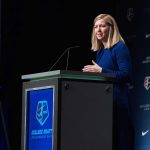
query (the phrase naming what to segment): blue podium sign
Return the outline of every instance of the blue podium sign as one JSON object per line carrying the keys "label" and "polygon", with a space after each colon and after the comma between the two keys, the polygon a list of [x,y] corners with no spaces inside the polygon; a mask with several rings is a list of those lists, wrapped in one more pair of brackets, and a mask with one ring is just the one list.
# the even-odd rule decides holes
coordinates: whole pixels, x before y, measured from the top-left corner
{"label": "blue podium sign", "polygon": [[53,125],[54,99],[54,87],[41,87],[39,88],[27,89],[26,92],[26,116],[26,150],[53,150]]}

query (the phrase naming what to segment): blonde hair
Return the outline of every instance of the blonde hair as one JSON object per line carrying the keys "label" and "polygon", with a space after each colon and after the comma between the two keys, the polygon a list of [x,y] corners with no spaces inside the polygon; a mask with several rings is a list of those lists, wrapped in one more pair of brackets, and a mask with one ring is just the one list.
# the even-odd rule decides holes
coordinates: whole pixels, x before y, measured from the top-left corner
{"label": "blonde hair", "polygon": [[104,48],[104,46],[100,40],[98,40],[95,34],[94,28],[95,22],[99,20],[104,19],[105,21],[109,26],[109,34],[107,43],[107,47],[105,48],[110,48],[114,46],[117,42],[122,41],[124,44],[125,42],[121,35],[120,34],[118,27],[118,26],[115,20],[111,15],[107,14],[101,14],[99,15],[94,19],[92,33],[91,41],[92,45],[91,49],[94,51],[100,50]]}

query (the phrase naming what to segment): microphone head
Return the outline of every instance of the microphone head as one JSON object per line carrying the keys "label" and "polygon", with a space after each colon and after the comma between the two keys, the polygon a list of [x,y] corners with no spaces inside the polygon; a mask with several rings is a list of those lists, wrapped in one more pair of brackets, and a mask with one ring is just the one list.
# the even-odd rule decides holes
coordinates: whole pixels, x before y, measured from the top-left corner
{"label": "microphone head", "polygon": [[78,48],[81,47],[77,45],[75,46],[68,47],[68,49]]}

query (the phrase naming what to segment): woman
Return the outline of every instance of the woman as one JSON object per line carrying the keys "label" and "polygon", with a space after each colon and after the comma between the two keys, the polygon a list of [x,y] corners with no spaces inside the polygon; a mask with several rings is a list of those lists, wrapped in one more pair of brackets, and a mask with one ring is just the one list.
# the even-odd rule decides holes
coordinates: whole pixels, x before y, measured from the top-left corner
{"label": "woman", "polygon": [[125,42],[120,34],[117,24],[115,20],[111,15],[107,14],[99,14],[94,20],[92,35],[92,36],[91,40],[92,44],[91,50],[96,51],[96,62],[92,60],[92,65],[88,65],[84,66],[83,71],[84,72],[110,73],[114,75],[115,79],[113,90],[114,113],[114,150],[133,150],[133,148],[130,143],[129,140],[130,139],[129,134],[131,133],[130,129],[130,122],[128,101],[129,93],[128,86],[131,81],[131,59],[129,50],[125,43]]}

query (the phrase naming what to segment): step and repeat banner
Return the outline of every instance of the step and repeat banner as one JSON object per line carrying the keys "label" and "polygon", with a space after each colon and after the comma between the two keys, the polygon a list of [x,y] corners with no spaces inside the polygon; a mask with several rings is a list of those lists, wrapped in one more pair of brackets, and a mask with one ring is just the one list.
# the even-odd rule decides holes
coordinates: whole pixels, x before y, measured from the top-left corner
{"label": "step and repeat banner", "polygon": [[131,112],[134,128],[135,139],[134,140],[135,150],[150,150],[150,1],[146,0],[141,1],[143,2],[138,2],[134,0],[135,1],[129,2],[131,1],[123,1],[117,4],[117,21],[119,25],[120,30],[127,44],[130,49],[132,57],[133,69],[133,87],[131,87],[131,96],[130,100]]}

